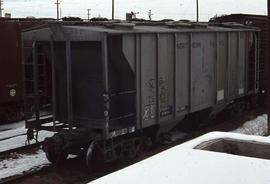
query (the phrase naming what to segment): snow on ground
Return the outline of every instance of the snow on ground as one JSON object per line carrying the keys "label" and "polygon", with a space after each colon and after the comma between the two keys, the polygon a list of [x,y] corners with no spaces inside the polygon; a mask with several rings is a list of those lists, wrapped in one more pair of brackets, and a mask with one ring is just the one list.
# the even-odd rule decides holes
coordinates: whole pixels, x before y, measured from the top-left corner
{"label": "snow on ground", "polygon": [[[26,145],[27,137],[26,135],[21,135],[26,133],[27,129],[25,128],[24,121],[23,121],[16,123],[10,127],[12,127],[14,126],[18,128],[4,131],[0,131],[0,153],[1,152],[16,148],[25,146]],[[41,131],[39,132],[38,141],[43,141],[46,137],[50,137],[54,135],[54,133],[52,132],[45,131]],[[0,130],[2,130],[11,126],[9,125],[1,125],[0,128]],[[31,143],[35,143],[35,141],[31,141]],[[5,139],[7,140],[2,140]]]}
{"label": "snow on ground", "polygon": [[[237,133],[249,135],[256,135],[263,136],[268,135],[268,115],[266,114],[262,114],[264,115],[259,116],[255,119],[250,121],[245,122],[242,127],[237,128],[237,129],[232,131],[232,132]],[[174,141],[180,140],[188,136],[188,134],[182,131],[178,131],[176,130],[172,132],[171,133],[171,140]]]}
{"label": "snow on ground", "polygon": [[25,127],[21,127],[19,128],[10,130],[2,131],[0,133],[0,140],[3,139],[4,139],[18,135],[26,133],[27,129],[26,131]]}
{"label": "snow on ground", "polygon": [[241,127],[233,131],[232,132],[244,134],[251,135],[258,135],[263,136],[268,134],[268,115],[266,114],[259,116],[255,119],[254,120],[248,121]]}
{"label": "snow on ground", "polygon": [[270,168],[270,160],[259,159],[255,158],[245,157],[221,153],[192,149],[192,148],[205,141],[222,138],[229,138],[247,140],[270,143],[270,139],[269,138],[231,133],[213,132],[215,133],[210,133],[181,145],[177,146],[147,159],[128,167],[98,179],[89,183],[94,184],[137,184],[138,180],[134,180],[134,178],[139,178],[139,183],[144,184],[154,183],[157,184],[177,184],[181,183],[188,184],[195,184],[199,183],[216,184],[218,183],[223,184],[270,184],[270,178],[269,172]]}
{"label": "snow on ground", "polygon": [[0,124],[0,131],[12,130],[13,129],[23,128],[25,126],[25,122],[24,121],[20,121],[18,122],[5,124],[1,124],[1,123],[0,121],[1,126]]}
{"label": "snow on ground", "polygon": [[[40,169],[47,165],[49,165],[49,162],[46,157],[44,151],[40,150],[35,154],[25,155],[19,154],[15,154],[11,156],[12,158],[5,160],[1,160],[0,158],[0,180],[6,178],[17,175],[20,175],[26,172],[39,170]],[[10,125],[1,125],[0,128],[0,140],[2,139],[2,141],[0,141],[0,153],[1,152],[25,146],[27,138],[26,135],[20,135],[26,133],[27,129],[25,129],[24,124],[21,124],[21,122],[17,122],[19,123],[14,123],[17,125],[11,125],[17,127],[14,129],[9,130]],[[54,135],[54,133],[52,132],[44,131],[40,131],[39,134],[38,139],[39,141],[43,141],[46,137],[50,137]],[[30,143],[34,143],[33,141]],[[18,126],[21,125],[23,126]]]}
{"label": "snow on ground", "polygon": [[12,159],[4,160],[0,161],[0,180],[6,178],[13,176],[20,175],[26,172],[39,170],[45,166],[49,165],[49,161],[47,161],[45,154],[42,150],[40,150],[36,153],[38,154],[30,155],[17,155],[15,156],[19,158],[14,159],[10,158]]}
{"label": "snow on ground", "polygon": [[[9,139],[5,140],[0,142],[0,152],[6,151],[8,150],[17,148],[22,147],[26,145],[26,141],[27,139],[26,135],[21,135],[23,136],[19,136]],[[54,135],[54,133],[53,132],[41,131],[39,133],[38,139],[40,142],[44,140],[46,137],[50,137]]]}

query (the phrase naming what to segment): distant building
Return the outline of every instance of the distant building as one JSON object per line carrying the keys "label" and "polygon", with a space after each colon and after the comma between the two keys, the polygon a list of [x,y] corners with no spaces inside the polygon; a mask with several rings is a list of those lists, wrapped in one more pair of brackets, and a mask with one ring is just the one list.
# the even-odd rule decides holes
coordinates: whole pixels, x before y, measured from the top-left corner
{"label": "distant building", "polygon": [[11,13],[5,13],[5,17],[7,18],[11,18]]}

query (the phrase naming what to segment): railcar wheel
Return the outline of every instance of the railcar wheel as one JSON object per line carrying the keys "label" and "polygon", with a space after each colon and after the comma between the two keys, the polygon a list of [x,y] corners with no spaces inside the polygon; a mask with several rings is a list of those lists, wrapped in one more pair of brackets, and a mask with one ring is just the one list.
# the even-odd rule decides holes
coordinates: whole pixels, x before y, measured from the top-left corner
{"label": "railcar wheel", "polygon": [[151,138],[149,137],[145,137],[147,138],[143,139],[142,143],[139,148],[137,154],[137,156],[141,156],[143,155],[152,148],[153,144],[153,142]]}
{"label": "railcar wheel", "polygon": [[46,154],[47,159],[52,163],[54,164],[58,164],[63,162],[67,159],[68,153],[67,154],[63,148],[64,142],[64,141],[62,137],[58,135],[53,136],[55,137],[50,138],[46,138],[43,145],[43,148]]}
{"label": "railcar wheel", "polygon": [[138,152],[135,147],[131,147],[127,148],[123,147],[120,154],[119,159],[119,161],[123,163],[127,163],[131,161],[137,156]]}
{"label": "railcar wheel", "polygon": [[131,161],[136,157],[144,154],[152,145],[153,144],[151,138],[143,137],[137,137],[139,138],[134,138],[123,142],[121,146],[119,146],[116,152],[118,155],[118,160],[123,163],[127,163]]}

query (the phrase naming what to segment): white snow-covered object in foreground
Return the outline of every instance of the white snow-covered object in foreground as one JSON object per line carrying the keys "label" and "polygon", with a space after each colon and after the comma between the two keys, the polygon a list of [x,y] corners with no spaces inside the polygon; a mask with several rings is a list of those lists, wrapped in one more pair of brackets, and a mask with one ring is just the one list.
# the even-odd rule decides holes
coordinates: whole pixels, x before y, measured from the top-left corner
{"label": "white snow-covered object in foreground", "polygon": [[270,138],[257,136],[244,135],[232,133],[213,132],[183,144],[172,148],[154,156],[128,167],[103,177],[91,182],[91,184],[138,184],[136,183],[145,184],[153,183],[156,184],[177,184],[181,183],[188,184],[198,184],[202,183],[213,184],[270,184],[270,160],[247,157],[201,150],[193,149],[197,146],[208,141],[220,139],[236,139],[242,141],[247,141],[270,144]]}

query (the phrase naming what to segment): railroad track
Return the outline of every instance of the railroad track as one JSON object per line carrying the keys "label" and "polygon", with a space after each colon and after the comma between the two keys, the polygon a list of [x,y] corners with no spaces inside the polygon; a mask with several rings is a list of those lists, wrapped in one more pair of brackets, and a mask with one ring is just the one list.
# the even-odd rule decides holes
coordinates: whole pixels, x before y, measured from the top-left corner
{"label": "railroad track", "polygon": [[[14,160],[19,160],[20,158],[19,156],[22,155],[26,154],[30,154],[30,153],[34,154],[39,150],[40,150],[41,143],[40,142],[32,144],[28,145],[27,145],[20,147],[12,149],[6,151],[0,152],[0,161],[6,160],[11,158]],[[0,184],[7,183],[11,183],[19,179],[33,174],[38,172],[40,170],[29,170],[31,171],[26,171],[21,175],[17,175],[1,179],[0,180]],[[18,158],[16,158],[16,156],[17,154],[18,156]],[[15,156],[15,159],[14,158]]]}
{"label": "railroad track", "polygon": [[[39,172],[38,170],[36,171],[32,171],[26,172],[22,175],[18,175],[10,177],[3,179],[0,180],[0,184],[9,184],[9,183],[11,184],[15,182],[20,179],[24,178],[24,177],[33,175],[38,172]],[[44,167],[43,169],[45,169]]]}
{"label": "railroad track", "polygon": [[[32,152],[34,153],[35,152],[40,148],[42,142],[37,142],[32,144],[21,146],[14,148],[8,150],[0,151],[0,161],[9,160],[7,159],[13,158],[15,161],[14,157],[17,157],[13,155],[19,155],[28,154]],[[0,179],[0,184],[4,183],[8,183],[16,180],[22,177],[26,177],[24,176],[28,174],[33,174],[33,171],[29,172],[25,172],[23,175],[19,175]],[[27,134],[25,133],[19,133],[19,134],[11,136],[8,136],[0,139],[0,143],[7,140],[19,137],[24,136]],[[18,159],[20,159],[19,156]]]}
{"label": "railroad track", "polygon": [[[119,163],[115,163],[103,166],[96,172],[90,174],[87,170],[86,166],[84,166],[84,159],[80,158],[76,158],[70,159],[63,165],[59,167],[48,166],[40,169],[27,172],[22,175],[20,175],[0,180],[0,184],[13,183],[17,184],[24,183],[57,183],[61,184],[68,183],[86,183],[127,166],[135,163],[145,159],[181,143],[185,142],[209,132],[214,131],[230,131],[242,125],[246,121],[257,116],[259,112],[246,112],[243,116],[225,120],[218,119],[208,126],[202,127],[198,130],[193,130],[189,131],[187,136],[183,139],[174,141],[169,144],[160,145],[156,146],[148,152],[131,162],[126,164]],[[29,147],[30,150],[34,148]]]}
{"label": "railroad track", "polygon": [[39,143],[35,143],[28,145],[26,145],[21,147],[15,148],[8,150],[0,152],[0,159],[1,161],[1,157],[4,155],[10,155],[12,153],[19,153],[17,154],[28,152],[26,151],[30,151],[37,148],[41,146],[42,142],[37,142]]}
{"label": "railroad track", "polygon": [[42,170],[43,171],[50,168],[52,166],[44,166],[42,169],[33,171],[26,172],[22,175],[18,175],[10,177],[4,179],[0,179],[0,184],[12,184],[17,181],[26,177],[29,177],[34,176],[34,175]]}
{"label": "railroad track", "polygon": [[21,136],[28,135],[25,133],[20,133],[22,134],[18,134],[13,136],[2,138],[1,137],[0,142],[3,141],[14,138]]}
{"label": "railroad track", "polygon": [[[1,143],[1,142],[14,139],[15,138],[19,138],[21,137],[20,141],[21,140],[22,142],[25,141],[25,144],[19,145],[17,147],[11,148],[7,150],[0,151],[0,157],[1,159],[1,155],[7,155],[11,153],[18,152],[20,153],[37,147],[41,145],[41,142],[31,143],[33,144],[27,144],[26,137],[27,133],[21,133],[14,135],[5,137],[0,139],[0,145]],[[21,136],[26,136],[24,137]]]}

